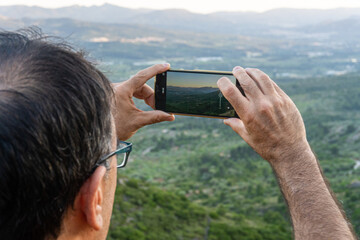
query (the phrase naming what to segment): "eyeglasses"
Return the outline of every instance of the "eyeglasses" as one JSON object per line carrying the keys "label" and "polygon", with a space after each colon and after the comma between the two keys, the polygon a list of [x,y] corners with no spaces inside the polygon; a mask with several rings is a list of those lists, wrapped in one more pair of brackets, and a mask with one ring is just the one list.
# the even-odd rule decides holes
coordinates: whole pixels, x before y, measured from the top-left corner
{"label": "eyeglasses", "polygon": [[119,157],[117,157],[117,168],[122,168],[126,166],[130,153],[132,150],[132,143],[122,141],[118,141],[117,148],[116,150],[108,154],[101,158],[99,162],[96,164],[96,168],[97,167],[103,164],[106,160],[115,155],[121,153],[125,153],[123,158]]}

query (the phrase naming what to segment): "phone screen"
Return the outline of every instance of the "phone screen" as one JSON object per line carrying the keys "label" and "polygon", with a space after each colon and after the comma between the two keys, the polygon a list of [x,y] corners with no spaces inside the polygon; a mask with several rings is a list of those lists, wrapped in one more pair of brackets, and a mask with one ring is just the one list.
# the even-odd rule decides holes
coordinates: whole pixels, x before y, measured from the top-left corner
{"label": "phone screen", "polygon": [[224,118],[231,117],[237,117],[235,110],[233,108],[223,95],[217,86],[217,82],[221,77],[226,76],[236,85],[236,78],[230,73],[228,74],[212,72],[207,73],[201,72],[172,71],[170,70],[166,72],[166,88],[164,110],[167,112],[185,114],[204,116],[220,117]]}

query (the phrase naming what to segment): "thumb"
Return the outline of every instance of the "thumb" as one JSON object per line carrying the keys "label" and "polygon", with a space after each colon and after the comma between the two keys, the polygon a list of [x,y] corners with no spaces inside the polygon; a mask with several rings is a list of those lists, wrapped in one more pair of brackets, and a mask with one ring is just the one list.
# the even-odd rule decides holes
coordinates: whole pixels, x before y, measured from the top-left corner
{"label": "thumb", "polygon": [[145,111],[141,113],[139,118],[138,120],[138,124],[142,126],[158,123],[165,121],[174,121],[175,119],[174,115],[169,114],[165,112],[157,110],[153,111]]}
{"label": "thumb", "polygon": [[234,131],[239,135],[246,141],[247,141],[249,134],[242,120],[241,120],[237,118],[229,118],[224,120],[224,124],[231,127],[233,130]]}

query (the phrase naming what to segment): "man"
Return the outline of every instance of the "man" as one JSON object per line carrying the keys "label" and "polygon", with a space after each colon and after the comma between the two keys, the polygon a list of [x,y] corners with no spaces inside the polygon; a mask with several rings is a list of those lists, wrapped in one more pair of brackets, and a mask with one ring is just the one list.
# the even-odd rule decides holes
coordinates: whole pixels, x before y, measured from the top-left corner
{"label": "man", "polygon": [[[160,64],[141,71],[128,81],[111,86],[107,78],[82,56],[65,45],[50,43],[40,36],[30,37],[25,34],[0,32],[0,235],[1,239],[105,239],[108,230],[116,185],[117,150],[122,151],[126,148],[117,148],[117,140],[127,140],[142,126],[163,121],[174,121],[174,116],[158,111],[143,112],[135,107],[132,97],[143,99],[149,106],[154,107],[154,92],[145,82],[152,77],[169,69],[169,64]],[[355,239],[350,226],[323,178],[316,160],[306,140],[304,124],[298,110],[288,96],[266,75],[259,70],[236,67],[233,71],[246,93],[246,97],[242,96],[235,86],[226,78],[220,79],[218,83],[223,94],[235,108],[241,119],[229,119],[224,122],[230,126],[264,158],[271,164],[279,180],[279,184],[288,203],[297,239]]]}

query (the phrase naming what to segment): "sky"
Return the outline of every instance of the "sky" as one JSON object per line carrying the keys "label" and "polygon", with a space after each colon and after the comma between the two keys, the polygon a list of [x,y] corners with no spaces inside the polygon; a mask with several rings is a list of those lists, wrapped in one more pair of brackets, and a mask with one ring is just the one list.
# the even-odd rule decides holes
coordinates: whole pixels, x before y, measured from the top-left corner
{"label": "sky", "polygon": [[129,8],[139,8],[162,9],[177,8],[189,10],[189,11],[199,13],[209,13],[219,11],[252,11],[261,12],[276,8],[294,8],[311,9],[309,8],[318,9],[328,9],[344,7],[349,8],[360,8],[360,0],[223,0],[219,1],[205,0],[63,0],[59,1],[51,0],[1,0],[0,5],[4,6],[9,5],[19,5],[38,6],[52,8],[74,5],[90,6],[93,5],[100,5],[107,3]]}

